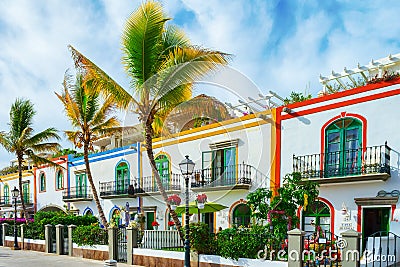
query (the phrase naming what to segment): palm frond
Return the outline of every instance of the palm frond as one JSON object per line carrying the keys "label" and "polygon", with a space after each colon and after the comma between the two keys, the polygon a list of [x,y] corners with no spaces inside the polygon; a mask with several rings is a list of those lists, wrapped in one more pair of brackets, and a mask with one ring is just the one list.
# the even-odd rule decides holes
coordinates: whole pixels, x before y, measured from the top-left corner
{"label": "palm frond", "polygon": [[144,84],[150,77],[154,75],[157,70],[155,67],[158,60],[158,56],[162,51],[161,43],[165,22],[169,20],[163,12],[161,4],[157,2],[150,1],[143,4],[143,5],[130,15],[125,25],[122,37],[123,50],[124,54],[122,61],[129,75],[134,79],[136,88],[137,88]]}
{"label": "palm frond", "polygon": [[98,124],[92,128],[92,132],[97,136],[101,136],[105,134],[108,134],[120,131],[120,128],[115,128],[121,125],[116,117],[112,117],[110,118],[109,118],[105,121],[99,124]]}
{"label": "palm frond", "polygon": [[49,128],[44,130],[43,131],[38,133],[26,140],[25,144],[29,147],[52,139],[59,140],[61,139],[57,132],[58,132],[57,129],[53,128]]}
{"label": "palm frond", "polygon": [[73,143],[75,147],[81,148],[83,144],[84,138],[84,136],[81,130],[77,130],[79,131],[66,131],[64,132],[68,140],[72,142]]}
{"label": "palm frond", "polygon": [[64,169],[65,169],[63,166],[53,162],[53,161],[50,160],[43,157],[41,157],[35,154],[32,150],[28,150],[27,152],[27,156],[33,161],[35,165],[39,166],[40,165],[46,164],[52,167],[56,168],[60,167]]}
{"label": "palm frond", "polygon": [[58,152],[61,148],[61,146],[57,143],[39,143],[41,144],[36,144],[31,146],[31,151],[32,149],[35,153],[52,152]]}
{"label": "palm frond", "polygon": [[106,98],[103,104],[93,117],[93,119],[91,123],[91,125],[95,126],[101,123],[106,119],[109,114],[115,110],[115,104],[113,99],[111,98]]}
{"label": "palm frond", "polygon": [[70,49],[77,71],[83,74],[84,78],[84,83],[88,83],[87,87],[102,93],[106,95],[106,97],[113,97],[118,106],[124,108],[128,107],[130,103],[135,101],[132,96],[115,81],[100,68],[77,50],[69,44],[68,48]]}
{"label": "palm frond", "polygon": [[29,128],[32,126],[33,117],[36,113],[34,109],[33,104],[28,100],[17,98],[15,102],[12,104],[10,112],[10,135],[14,137],[21,136],[22,133],[24,129]]}

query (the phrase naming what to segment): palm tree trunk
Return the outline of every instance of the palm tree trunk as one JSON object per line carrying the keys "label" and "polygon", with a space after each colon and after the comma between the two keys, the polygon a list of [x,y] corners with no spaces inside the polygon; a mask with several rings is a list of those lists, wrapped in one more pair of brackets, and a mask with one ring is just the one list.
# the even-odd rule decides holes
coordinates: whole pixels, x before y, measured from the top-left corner
{"label": "palm tree trunk", "polygon": [[96,188],[93,181],[91,172],[90,167],[88,156],[88,144],[85,143],[84,146],[84,158],[86,169],[86,171],[88,179],[92,192],[99,214],[101,221],[104,227],[107,229],[108,225],[106,218],[98,196]]}
{"label": "palm tree trunk", "polygon": [[145,123],[145,134],[146,146],[146,150],[154,176],[156,183],[162,197],[168,208],[170,212],[170,214],[176,226],[180,236],[183,241],[185,239],[184,235],[182,231],[180,231],[181,227],[181,223],[175,211],[170,209],[171,208],[168,202],[167,203],[168,196],[162,184],[162,182],[160,176],[156,167],[152,146],[152,142],[153,132],[152,123],[154,119],[154,115],[150,115]]}
{"label": "palm tree trunk", "polygon": [[[27,215],[26,211],[26,208],[24,200],[24,196],[22,182],[22,166],[23,156],[21,155],[17,155],[18,163],[18,178],[19,186],[20,196],[23,212],[23,219],[24,217],[27,223],[28,221]],[[17,205],[17,199],[15,199],[15,203],[13,204]],[[17,216],[17,214],[14,215]]]}

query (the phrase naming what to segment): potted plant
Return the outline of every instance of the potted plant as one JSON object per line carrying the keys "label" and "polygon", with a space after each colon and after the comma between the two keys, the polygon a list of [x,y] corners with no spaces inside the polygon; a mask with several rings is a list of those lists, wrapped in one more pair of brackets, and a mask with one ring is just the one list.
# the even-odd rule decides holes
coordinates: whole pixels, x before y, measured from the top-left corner
{"label": "potted plant", "polygon": [[168,204],[170,204],[171,210],[175,210],[178,205],[180,205],[181,201],[181,198],[176,194],[169,196],[167,200]]}
{"label": "potted plant", "polygon": [[207,196],[204,194],[199,194],[198,196],[197,194],[196,202],[199,209],[204,209],[204,206],[207,201]]}
{"label": "potted plant", "polygon": [[175,223],[172,221],[168,221],[168,225],[170,230],[173,230],[175,226]]}
{"label": "potted plant", "polygon": [[154,230],[158,230],[159,223],[157,221],[153,221],[152,224],[151,224]]}

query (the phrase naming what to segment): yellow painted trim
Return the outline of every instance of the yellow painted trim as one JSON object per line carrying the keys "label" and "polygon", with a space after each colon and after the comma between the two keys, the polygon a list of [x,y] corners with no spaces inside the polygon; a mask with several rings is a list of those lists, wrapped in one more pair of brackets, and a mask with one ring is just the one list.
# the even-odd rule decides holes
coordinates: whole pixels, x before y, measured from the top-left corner
{"label": "yellow painted trim", "polygon": [[[244,121],[253,119],[260,115],[270,115],[271,111],[270,110],[266,110],[266,111],[259,112],[254,114],[250,114],[245,116],[232,119],[220,122],[218,122],[200,127],[188,130],[183,131],[179,133],[173,134],[168,137],[168,139],[171,139],[177,137],[181,137],[181,136],[190,134],[219,127]],[[163,137],[153,138],[153,143],[159,142],[163,140],[164,139]]]}
{"label": "yellow painted trim", "polygon": [[[18,179],[18,173],[12,173],[14,174],[3,175],[5,176],[0,176],[0,180],[4,181],[15,180],[13,179]],[[32,173],[28,171],[23,171],[22,176],[23,178],[26,177],[32,176],[33,178],[33,173]]]}
{"label": "yellow painted trim", "polygon": [[194,136],[190,136],[185,138],[181,138],[178,135],[178,139],[173,140],[164,142],[164,143],[153,145],[153,149],[154,149],[166,146],[174,145],[174,144],[186,142],[204,138],[207,137],[218,135],[226,133],[245,129],[255,127],[261,125],[269,123],[261,119],[261,121],[253,122],[246,124],[236,126],[226,129],[222,129],[215,131],[203,134],[201,134]]}
{"label": "yellow painted trim", "polygon": [[[270,181],[270,188],[274,194],[274,196],[277,189],[276,187],[275,189],[276,175],[275,167],[276,165],[276,123],[272,123],[271,126],[271,131],[270,135],[271,137],[270,156],[271,160]],[[272,109],[272,118],[273,122],[276,122],[276,109]]]}

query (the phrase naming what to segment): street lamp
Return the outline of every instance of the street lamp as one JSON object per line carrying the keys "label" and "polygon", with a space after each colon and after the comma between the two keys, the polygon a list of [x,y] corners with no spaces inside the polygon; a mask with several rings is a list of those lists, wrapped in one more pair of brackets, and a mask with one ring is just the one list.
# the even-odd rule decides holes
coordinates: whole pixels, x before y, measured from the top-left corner
{"label": "street lamp", "polygon": [[191,160],[190,160],[188,155],[186,155],[185,158],[179,165],[181,172],[185,179],[185,187],[186,185],[185,194],[185,243],[184,241],[185,254],[184,267],[190,267],[190,251],[189,230],[189,177],[193,174],[194,166],[195,168],[195,163]]}
{"label": "street lamp", "polygon": [[15,208],[14,213],[14,245],[13,249],[15,250],[19,250],[17,239],[17,230],[16,226],[17,208],[17,199],[19,195],[19,191],[15,186],[14,189],[10,192],[12,192],[12,197],[14,200],[14,204]]}

